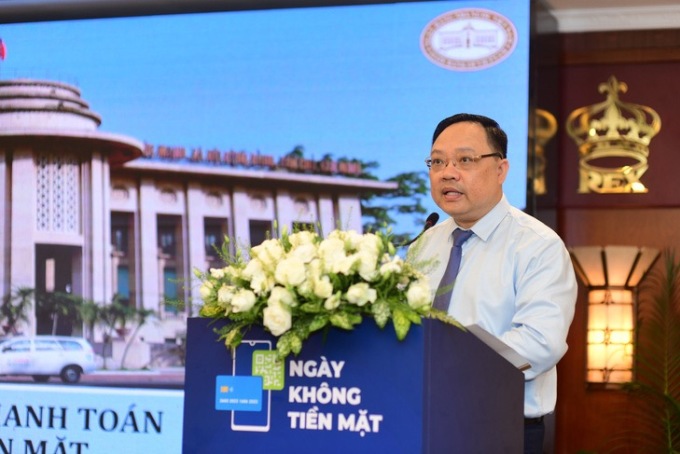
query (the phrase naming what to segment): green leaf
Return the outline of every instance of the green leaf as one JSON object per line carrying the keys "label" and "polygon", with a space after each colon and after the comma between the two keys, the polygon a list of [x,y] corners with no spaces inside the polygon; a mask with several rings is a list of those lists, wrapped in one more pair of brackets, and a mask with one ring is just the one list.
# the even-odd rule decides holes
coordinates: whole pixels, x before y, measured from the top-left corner
{"label": "green leaf", "polygon": [[372,313],[376,323],[381,329],[385,327],[390,318],[391,313],[389,304],[383,299],[377,301],[371,306]]}
{"label": "green leaf", "polygon": [[291,347],[290,342],[287,338],[282,336],[278,340],[276,346],[277,352],[279,357],[283,359],[284,358],[285,358],[289,355],[291,351]]}
{"label": "green leaf", "polygon": [[408,316],[404,312],[401,308],[396,308],[393,312],[392,316],[393,324],[397,337],[400,341],[404,339],[408,333],[411,323]]}
{"label": "green leaf", "polygon": [[299,354],[302,348],[303,343],[303,339],[298,336],[298,335],[294,333],[290,333],[290,349],[292,353],[296,355]]}
{"label": "green leaf", "polygon": [[199,315],[203,317],[214,318],[220,317],[220,316],[224,315],[225,310],[216,304],[206,304],[201,307],[199,311]]}
{"label": "green leaf", "polygon": [[438,309],[431,308],[427,314],[428,318],[439,320],[443,322],[454,326],[464,331],[466,331],[465,327],[447,313]]}
{"label": "green leaf", "polygon": [[238,325],[233,325],[232,329],[228,330],[223,336],[224,341],[226,346],[234,350],[241,343],[243,338],[243,334],[241,329]]}
{"label": "green leaf", "polygon": [[329,316],[325,314],[319,315],[314,317],[311,321],[308,328],[310,332],[318,331],[318,330],[322,329],[328,325],[329,321]]}
{"label": "green leaf", "polygon": [[323,306],[318,302],[308,302],[300,305],[298,308],[302,312],[314,314],[323,312],[324,310]]}
{"label": "green leaf", "polygon": [[421,323],[422,318],[420,314],[418,314],[415,310],[410,307],[409,306],[409,310],[405,312],[407,316],[410,321],[414,324],[420,325]]}
{"label": "green leaf", "polygon": [[356,314],[352,314],[345,312],[336,312],[330,316],[330,323],[334,326],[345,329],[350,330],[354,327],[353,326],[361,322],[362,319],[360,315]]}
{"label": "green leaf", "polygon": [[288,331],[279,337],[276,347],[279,358],[284,358],[291,353],[295,354],[295,355],[299,354],[302,348],[304,339],[306,338],[306,334],[301,336],[297,331]]}
{"label": "green leaf", "polygon": [[362,321],[362,316],[359,314],[353,313],[348,314],[348,315],[353,325],[357,325],[361,323]]}

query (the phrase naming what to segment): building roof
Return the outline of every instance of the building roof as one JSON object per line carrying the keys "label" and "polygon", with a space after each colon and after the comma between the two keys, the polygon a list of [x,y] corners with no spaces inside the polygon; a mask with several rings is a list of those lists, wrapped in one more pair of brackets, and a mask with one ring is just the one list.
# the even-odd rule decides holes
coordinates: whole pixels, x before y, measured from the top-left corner
{"label": "building roof", "polygon": [[180,179],[184,176],[193,179],[200,178],[204,181],[228,181],[232,184],[246,184],[251,187],[276,185],[284,184],[290,187],[302,188],[311,191],[323,190],[332,192],[337,191],[360,193],[367,192],[383,193],[396,190],[398,186],[396,182],[389,182],[367,179],[334,175],[323,175],[307,173],[299,173],[277,170],[268,170],[246,169],[228,166],[189,164],[182,162],[164,162],[156,160],[136,159],[125,164],[117,173],[122,174],[143,174],[159,176],[166,176],[174,180]]}
{"label": "building roof", "polygon": [[108,154],[111,165],[116,166],[142,155],[143,145],[140,141],[126,136],[98,131],[102,118],[90,109],[88,104],[81,96],[80,90],[74,86],[60,82],[30,79],[15,79],[13,80],[0,80],[0,136],[6,146],[23,146],[30,145],[39,147],[43,143],[50,145],[50,150],[56,145],[66,146],[72,151],[91,152],[95,150]]}

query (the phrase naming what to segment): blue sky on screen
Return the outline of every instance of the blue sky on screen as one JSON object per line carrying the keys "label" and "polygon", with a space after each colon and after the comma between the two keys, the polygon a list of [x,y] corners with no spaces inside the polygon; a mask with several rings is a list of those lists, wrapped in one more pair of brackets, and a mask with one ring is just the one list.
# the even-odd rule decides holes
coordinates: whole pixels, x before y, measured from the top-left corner
{"label": "blue sky on screen", "polygon": [[[525,207],[528,76],[529,0],[523,0],[433,2],[176,15],[1,25],[0,34],[7,47],[7,58],[0,63],[0,78],[36,78],[62,81],[78,86],[93,110],[103,117],[101,130],[126,135],[151,144],[259,152],[279,157],[301,144],[307,157],[319,159],[324,155],[379,161],[378,177],[387,178],[401,172],[422,169],[429,150],[432,132],[438,120],[458,112],[480,113],[495,118],[509,134],[511,174],[504,188],[514,206]],[[511,20],[519,32],[518,44],[512,55],[498,64],[482,71],[456,72],[432,64],[420,50],[420,35],[427,24],[439,14],[465,7],[493,9]],[[427,197],[428,211],[439,211]]]}

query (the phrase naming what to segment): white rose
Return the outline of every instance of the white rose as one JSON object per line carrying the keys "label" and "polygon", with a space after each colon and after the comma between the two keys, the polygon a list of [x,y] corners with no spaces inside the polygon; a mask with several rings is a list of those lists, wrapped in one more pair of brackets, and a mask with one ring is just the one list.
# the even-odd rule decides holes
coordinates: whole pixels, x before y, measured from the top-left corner
{"label": "white rose", "polygon": [[329,311],[331,311],[335,309],[340,306],[341,300],[340,293],[335,293],[337,294],[333,294],[324,301],[324,308]]}
{"label": "white rose", "polygon": [[307,264],[307,269],[308,279],[316,279],[320,278],[323,274],[323,265],[321,259],[316,258]]}
{"label": "white rose", "polygon": [[316,234],[308,231],[300,231],[290,235],[289,238],[290,243],[295,247],[303,245],[314,244],[317,236]]}
{"label": "white rose", "polygon": [[277,266],[274,275],[277,282],[283,285],[297,286],[303,283],[306,277],[306,270],[303,262],[296,258],[292,257],[280,261]]}
{"label": "white rose", "polygon": [[429,284],[429,278],[424,274],[407,266],[407,262],[405,262],[404,267],[409,271],[403,275],[398,276],[399,279],[396,286],[399,291],[405,291],[409,284],[413,281],[421,281],[423,280]]}
{"label": "white rose", "polygon": [[237,268],[231,265],[228,266],[222,269],[224,275],[233,279],[240,278],[242,277],[242,270],[241,268]]}
{"label": "white rose", "polygon": [[362,235],[357,232],[353,230],[348,230],[345,234],[345,244],[347,249],[353,250],[357,250],[359,247],[363,239]]}
{"label": "white rose", "polygon": [[247,264],[245,268],[243,269],[242,274],[243,278],[250,280],[255,276],[264,273],[264,268],[263,264],[260,260],[256,258],[252,258]]}
{"label": "white rose", "polygon": [[332,231],[331,231],[329,235],[328,234],[327,239],[339,240],[343,242],[344,244],[345,231],[336,229]]}
{"label": "white rose", "polygon": [[328,276],[323,276],[318,279],[312,280],[313,286],[313,291],[316,296],[320,298],[329,298],[333,291],[333,287]]}
{"label": "white rose", "polygon": [[302,296],[305,297],[309,297],[313,294],[314,286],[313,282],[310,279],[306,278],[301,284],[295,287],[297,293]]}
{"label": "white rose", "polygon": [[328,238],[342,241],[343,247],[348,251],[352,251],[356,250],[361,242],[361,235],[354,230],[333,230],[328,236]]}
{"label": "white rose", "polygon": [[335,272],[336,263],[346,258],[344,247],[344,242],[338,238],[329,238],[321,242],[318,251],[323,264],[323,270],[326,272]]}
{"label": "white rose", "polygon": [[266,273],[263,273],[254,277],[250,282],[250,287],[255,293],[259,295],[268,292],[274,287],[275,283],[274,277]]}
{"label": "white rose", "polygon": [[201,285],[199,289],[199,293],[202,299],[205,300],[209,298],[211,296],[213,288],[213,284],[208,281],[204,281]]}
{"label": "white rose", "polygon": [[379,255],[381,251],[383,246],[382,241],[376,234],[367,233],[361,236],[361,240],[359,246],[359,250],[371,252],[376,255]]}
{"label": "white rose", "polygon": [[235,291],[235,287],[224,284],[220,287],[217,294],[217,298],[218,302],[225,304],[230,303]]}
{"label": "white rose", "polygon": [[403,260],[399,256],[395,256],[393,259],[386,262],[381,265],[379,272],[381,276],[385,276],[394,273],[398,274],[402,272],[403,266]]}
{"label": "white rose", "polygon": [[231,305],[234,313],[242,312],[246,312],[250,310],[254,305],[256,301],[256,294],[249,290],[241,289],[233,295],[231,301]]}
{"label": "white rose", "polygon": [[357,249],[362,239],[360,234],[353,230],[334,230],[328,235],[328,239],[339,240],[343,243],[343,248],[348,251]]}
{"label": "white rose", "polygon": [[353,285],[349,287],[346,295],[347,301],[358,306],[362,306],[369,302],[372,303],[376,300],[377,296],[376,290],[370,287],[367,283],[362,282]]}
{"label": "white rose", "polygon": [[360,250],[357,255],[358,255],[358,272],[363,279],[367,281],[371,281],[375,280],[378,276],[377,264],[378,260],[378,255],[374,251],[366,250]]}
{"label": "white rose", "polygon": [[289,330],[292,325],[292,316],[290,308],[282,303],[273,302],[268,304],[266,308],[263,311],[263,325],[275,336],[279,336]]}
{"label": "white rose", "polygon": [[359,262],[360,258],[358,254],[353,254],[343,257],[342,259],[335,262],[332,269],[332,272],[341,274],[350,275],[355,268],[355,265]]}
{"label": "white rose", "polygon": [[220,268],[210,268],[210,274],[213,278],[218,279],[222,279],[220,278],[224,277],[224,269]]}
{"label": "white rose", "polygon": [[241,273],[243,278],[250,281],[250,288],[257,294],[268,293],[275,284],[273,276],[268,272],[264,270],[262,262],[256,258],[252,258]]}
{"label": "white rose", "polygon": [[427,279],[421,279],[410,284],[406,293],[408,303],[412,308],[417,309],[431,304],[432,300],[431,290]]}
{"label": "white rose", "polygon": [[312,261],[316,256],[317,252],[317,247],[313,244],[304,244],[293,248],[288,255],[289,258],[294,258],[298,259],[304,263],[308,263]]}
{"label": "white rose", "polygon": [[279,286],[275,286],[272,290],[270,295],[268,299],[268,304],[284,304],[290,307],[293,307],[297,305],[297,302],[294,295],[285,288]]}
{"label": "white rose", "polygon": [[259,245],[252,248],[251,251],[251,255],[255,257],[261,261],[264,269],[272,271],[283,257],[285,252],[279,241],[275,239],[265,240],[265,241]]}

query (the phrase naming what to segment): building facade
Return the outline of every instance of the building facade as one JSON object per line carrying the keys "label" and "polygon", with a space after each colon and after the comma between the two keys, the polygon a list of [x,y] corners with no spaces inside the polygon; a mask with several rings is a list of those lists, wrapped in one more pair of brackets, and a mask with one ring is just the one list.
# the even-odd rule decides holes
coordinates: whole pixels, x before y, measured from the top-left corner
{"label": "building facade", "polygon": [[[0,227],[0,295],[10,295],[19,288],[34,288],[36,292],[74,294],[105,307],[115,299],[129,307],[153,311],[149,321],[142,328],[136,342],[150,344],[174,342],[185,334],[186,318],[197,313],[198,287],[193,279],[195,269],[204,271],[222,264],[215,247],[220,248],[225,237],[231,238],[227,249],[258,244],[269,236],[278,236],[283,229],[314,228],[326,233],[337,227],[361,231],[361,193],[393,191],[396,184],[358,178],[360,170],[358,163],[307,160],[297,155],[276,160],[269,156],[217,150],[186,150],[144,144],[134,138],[97,131],[102,120],[81,97],[79,88],[54,81],[21,80],[0,81],[0,212],[4,213]],[[58,326],[54,320],[40,320],[32,310],[22,332],[40,335],[56,328],[75,335],[82,332],[82,326]]]}

